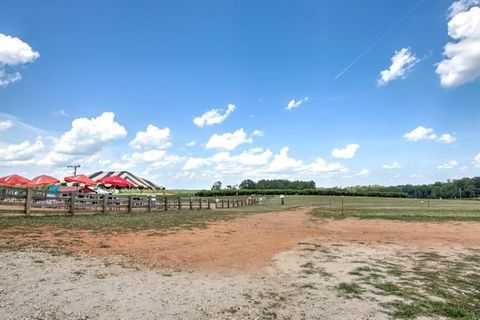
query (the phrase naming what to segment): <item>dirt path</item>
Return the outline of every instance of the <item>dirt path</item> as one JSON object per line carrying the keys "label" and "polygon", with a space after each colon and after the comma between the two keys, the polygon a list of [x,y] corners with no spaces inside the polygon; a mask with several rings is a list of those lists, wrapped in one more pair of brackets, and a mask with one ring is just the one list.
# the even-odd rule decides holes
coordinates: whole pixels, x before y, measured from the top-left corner
{"label": "dirt path", "polygon": [[340,242],[393,243],[402,246],[417,246],[421,248],[435,248],[445,250],[460,246],[480,246],[480,224],[472,222],[427,223],[380,220],[360,220],[356,219],[332,220],[313,220],[308,213],[310,209],[303,208],[297,210],[254,215],[229,221],[213,223],[206,229],[183,230],[169,233],[152,230],[110,235],[78,230],[65,230],[57,228],[39,228],[31,230],[25,235],[19,227],[3,230],[0,235],[0,245],[10,241],[62,246],[74,252],[97,256],[120,256],[149,267],[160,267],[172,269],[199,271],[213,271],[256,272],[272,264],[275,256],[280,253],[294,248],[300,243],[306,241],[321,244]]}

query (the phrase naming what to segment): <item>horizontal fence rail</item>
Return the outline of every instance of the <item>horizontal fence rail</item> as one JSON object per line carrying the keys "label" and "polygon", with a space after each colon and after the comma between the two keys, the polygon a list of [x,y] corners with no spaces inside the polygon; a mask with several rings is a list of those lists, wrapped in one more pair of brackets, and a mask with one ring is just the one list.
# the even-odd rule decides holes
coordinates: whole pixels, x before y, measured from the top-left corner
{"label": "horizontal fence rail", "polygon": [[29,215],[33,213],[36,214],[54,214],[61,215],[67,214],[71,215],[80,214],[112,213],[157,212],[173,210],[225,209],[256,205],[262,203],[262,198],[257,196],[252,196],[235,199],[224,199],[209,197],[189,197],[146,195],[116,195],[108,194],[104,195],[96,194],[88,194],[76,192],[67,192],[59,193],[53,196],[47,195],[45,191],[27,188],[0,188],[0,213]]}

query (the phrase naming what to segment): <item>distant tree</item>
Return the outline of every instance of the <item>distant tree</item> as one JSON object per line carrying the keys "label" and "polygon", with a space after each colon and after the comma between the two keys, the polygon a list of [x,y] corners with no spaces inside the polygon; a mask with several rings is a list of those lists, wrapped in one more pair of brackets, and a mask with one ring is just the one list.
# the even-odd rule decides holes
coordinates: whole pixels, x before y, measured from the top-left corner
{"label": "distant tree", "polygon": [[213,185],[211,189],[212,191],[216,191],[221,190],[222,186],[222,182],[220,181],[216,181]]}
{"label": "distant tree", "polygon": [[239,186],[239,189],[256,189],[256,184],[253,180],[249,179],[242,181]]}

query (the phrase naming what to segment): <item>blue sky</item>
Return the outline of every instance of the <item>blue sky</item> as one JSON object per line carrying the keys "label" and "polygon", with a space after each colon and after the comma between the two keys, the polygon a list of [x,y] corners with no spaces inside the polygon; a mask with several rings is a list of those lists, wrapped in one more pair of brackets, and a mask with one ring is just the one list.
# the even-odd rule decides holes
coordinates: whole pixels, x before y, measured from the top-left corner
{"label": "blue sky", "polygon": [[126,169],[171,188],[208,188],[217,180],[234,185],[245,179],[280,178],[315,180],[319,186],[342,186],[360,184],[424,183],[480,174],[480,5],[478,0],[445,1],[201,1],[78,1],[2,1],[0,16],[0,174],[21,173],[29,177],[44,173],[63,176],[69,173],[66,165],[80,163],[84,172]]}

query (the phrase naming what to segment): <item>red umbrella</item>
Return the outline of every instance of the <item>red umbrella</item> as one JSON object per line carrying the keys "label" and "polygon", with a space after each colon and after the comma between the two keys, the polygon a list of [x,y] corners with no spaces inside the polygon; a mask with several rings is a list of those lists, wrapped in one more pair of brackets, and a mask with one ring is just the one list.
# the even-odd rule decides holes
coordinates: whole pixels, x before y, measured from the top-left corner
{"label": "red umbrella", "polygon": [[99,184],[109,184],[114,186],[123,187],[134,187],[134,184],[119,176],[108,176],[110,177],[105,177],[96,181]]}
{"label": "red umbrella", "polygon": [[32,179],[30,183],[27,185],[30,187],[36,187],[40,186],[56,184],[60,182],[59,180],[53,177],[46,175],[41,175]]}
{"label": "red umbrella", "polygon": [[13,174],[8,176],[2,177],[0,179],[0,183],[10,186],[24,186],[31,182],[30,180],[21,176],[16,174]]}
{"label": "red umbrella", "polygon": [[97,184],[93,180],[86,176],[82,174],[81,175],[73,176],[69,176],[64,178],[65,181],[74,183],[83,184],[87,186],[94,186]]}

